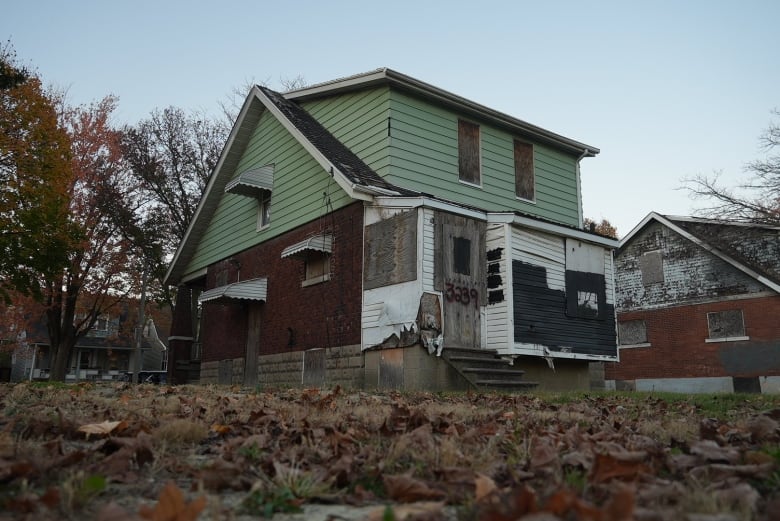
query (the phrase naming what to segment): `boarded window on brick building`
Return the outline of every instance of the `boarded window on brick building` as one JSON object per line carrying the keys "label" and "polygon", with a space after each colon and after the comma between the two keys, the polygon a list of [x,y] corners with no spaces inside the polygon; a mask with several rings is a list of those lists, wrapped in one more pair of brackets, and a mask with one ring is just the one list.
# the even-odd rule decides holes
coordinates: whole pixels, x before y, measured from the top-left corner
{"label": "boarded window on brick building", "polygon": [[643,254],[640,258],[640,267],[642,275],[642,281],[644,286],[664,282],[663,264],[661,251],[652,251]]}
{"label": "boarded window on brick building", "polygon": [[648,342],[647,335],[646,324],[644,320],[629,320],[618,323],[618,330],[619,342],[621,346],[645,344]]}
{"label": "boarded window on brick building", "polygon": [[459,180],[470,184],[481,185],[480,168],[480,130],[479,125],[463,120],[458,120],[458,145],[459,167]]}
{"label": "boarded window on brick building", "polygon": [[745,330],[742,310],[729,310],[717,312],[711,312],[707,313],[709,339],[714,339],[723,340],[741,338],[745,338]]}

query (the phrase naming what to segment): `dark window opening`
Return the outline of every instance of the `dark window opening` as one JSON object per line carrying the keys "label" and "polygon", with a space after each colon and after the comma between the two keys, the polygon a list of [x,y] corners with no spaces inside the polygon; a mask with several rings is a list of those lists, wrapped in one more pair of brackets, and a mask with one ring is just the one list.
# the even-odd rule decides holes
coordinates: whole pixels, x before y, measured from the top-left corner
{"label": "dark window opening", "polygon": [[566,314],[570,317],[604,320],[607,314],[606,289],[604,276],[600,274],[566,270]]}
{"label": "dark window opening", "polygon": [[465,182],[476,185],[480,185],[480,132],[479,125],[465,121],[459,119],[458,124],[458,146],[459,168],[459,180]]}
{"label": "dark window opening", "polygon": [[453,272],[465,275],[470,275],[471,253],[471,240],[459,237],[453,237]]}

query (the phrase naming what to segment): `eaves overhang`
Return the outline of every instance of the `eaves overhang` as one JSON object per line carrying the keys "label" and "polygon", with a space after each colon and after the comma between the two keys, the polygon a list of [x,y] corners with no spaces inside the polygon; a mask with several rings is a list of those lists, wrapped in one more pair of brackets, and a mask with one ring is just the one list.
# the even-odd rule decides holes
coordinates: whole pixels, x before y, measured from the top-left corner
{"label": "eaves overhang", "polygon": [[480,119],[485,119],[498,126],[567,151],[580,157],[594,157],[601,152],[598,148],[569,138],[488,107],[389,68],[382,68],[372,71],[322,83],[285,93],[285,98],[300,101],[382,85],[388,85],[449,107],[458,112]]}
{"label": "eaves overhang", "polygon": [[624,248],[633,238],[637,234],[651,221],[656,221],[677,233],[683,237],[727,263],[777,293],[780,293],[780,283],[774,281],[734,258],[708,242],[682,228],[665,216],[656,212],[650,212],[646,217],[629,232],[619,243],[619,249]]}

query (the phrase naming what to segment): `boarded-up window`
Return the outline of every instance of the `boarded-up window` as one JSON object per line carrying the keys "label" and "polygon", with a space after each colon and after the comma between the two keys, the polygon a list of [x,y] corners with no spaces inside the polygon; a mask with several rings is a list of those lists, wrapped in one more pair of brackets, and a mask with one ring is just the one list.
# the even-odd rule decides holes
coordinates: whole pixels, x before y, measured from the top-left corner
{"label": "boarded-up window", "polygon": [[364,289],[371,289],[400,283],[416,279],[417,253],[417,211],[408,211],[370,225],[365,227],[364,270]]}
{"label": "boarded-up window", "polygon": [[618,322],[618,333],[620,345],[634,345],[647,343],[647,337],[646,324],[644,320],[629,320],[629,321]]}
{"label": "boarded-up window", "polygon": [[709,334],[709,339],[725,339],[745,336],[745,331],[742,310],[731,310],[707,313],[707,317]]}
{"label": "boarded-up window", "polygon": [[664,280],[662,256],[660,251],[651,251],[643,254],[639,259],[641,272],[642,272],[642,281],[645,286],[665,281]]}
{"label": "boarded-up window", "polygon": [[459,165],[459,179],[470,184],[480,185],[480,132],[479,125],[466,121],[458,120],[458,143]]}
{"label": "boarded-up window", "polygon": [[466,275],[471,275],[471,240],[459,237],[453,237],[453,272]]}
{"label": "boarded-up window", "polygon": [[535,180],[533,154],[533,146],[530,144],[514,140],[514,159],[515,175],[516,197],[532,201],[535,199]]}
{"label": "boarded-up window", "polygon": [[302,286],[306,286],[330,280],[330,254],[319,252],[309,252],[305,261],[305,279],[302,284]]}

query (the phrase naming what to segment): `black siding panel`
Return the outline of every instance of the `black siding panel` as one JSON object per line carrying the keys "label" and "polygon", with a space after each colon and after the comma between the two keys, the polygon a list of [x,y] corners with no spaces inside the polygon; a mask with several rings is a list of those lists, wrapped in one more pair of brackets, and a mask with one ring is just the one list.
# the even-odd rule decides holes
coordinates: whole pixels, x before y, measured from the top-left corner
{"label": "black siding panel", "polygon": [[610,356],[617,356],[614,306],[608,304],[601,315],[604,319],[582,318],[567,316],[567,301],[565,292],[547,287],[546,268],[515,260],[512,262],[513,278],[514,324],[514,338],[516,342],[533,343],[547,346],[551,351],[559,350],[563,347],[571,347],[573,353]]}

